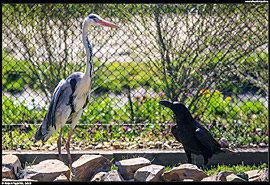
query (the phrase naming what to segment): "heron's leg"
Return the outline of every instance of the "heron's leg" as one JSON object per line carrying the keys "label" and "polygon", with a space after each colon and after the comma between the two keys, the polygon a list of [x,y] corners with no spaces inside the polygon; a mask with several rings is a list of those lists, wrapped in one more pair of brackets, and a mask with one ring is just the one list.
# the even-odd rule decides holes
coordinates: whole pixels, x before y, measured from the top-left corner
{"label": "heron's leg", "polygon": [[73,131],[79,119],[80,118],[83,111],[83,109],[81,110],[76,114],[74,116],[72,119],[72,123],[71,128],[66,144],[66,148],[68,156],[69,162],[69,164],[72,170],[71,179],[74,180],[75,178],[75,169],[73,169],[72,164],[72,159],[70,153],[70,142]]}
{"label": "heron's leg", "polygon": [[58,140],[57,139],[58,152],[59,154],[59,158],[62,162],[63,160],[62,161],[61,148],[61,137],[63,129],[63,127],[61,127],[61,128]]}
{"label": "heron's leg", "polygon": [[[66,123],[67,119],[67,117],[65,113],[62,113],[61,118],[61,128],[59,136],[57,142],[59,157],[59,158],[62,162],[63,161],[61,151],[61,140],[64,124]],[[59,127],[56,128],[59,129]]]}
{"label": "heron's leg", "polygon": [[66,148],[69,161],[70,167],[72,167],[72,159],[70,153],[70,142],[73,131],[73,128],[71,128],[68,138],[66,144]]}

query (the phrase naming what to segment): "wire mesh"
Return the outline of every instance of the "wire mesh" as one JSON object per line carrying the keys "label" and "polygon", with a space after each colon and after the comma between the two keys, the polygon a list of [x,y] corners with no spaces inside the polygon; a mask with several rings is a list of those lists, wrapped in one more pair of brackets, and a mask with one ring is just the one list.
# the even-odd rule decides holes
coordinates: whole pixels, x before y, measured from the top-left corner
{"label": "wire mesh", "polygon": [[35,124],[41,123],[48,107],[54,89],[62,78],[66,78],[74,72],[79,71],[83,72],[85,67],[85,55],[81,37],[81,28],[84,17],[91,13],[96,13],[106,20],[110,21],[120,26],[120,31],[102,27],[94,27],[89,30],[89,39],[93,48],[95,73],[90,102],[78,124],[93,124],[97,123],[106,124],[155,124],[173,122],[173,116],[171,112],[157,103],[161,99],[184,102],[196,119],[208,124],[217,121],[221,123],[267,123],[268,116],[268,4],[123,4],[2,4],[2,114],[3,124],[18,124],[22,123]]}

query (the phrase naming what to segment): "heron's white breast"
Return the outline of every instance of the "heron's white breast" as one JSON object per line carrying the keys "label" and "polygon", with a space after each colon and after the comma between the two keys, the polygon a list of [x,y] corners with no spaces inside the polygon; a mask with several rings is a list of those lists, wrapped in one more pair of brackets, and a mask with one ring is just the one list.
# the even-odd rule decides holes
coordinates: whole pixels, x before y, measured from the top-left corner
{"label": "heron's white breast", "polygon": [[85,104],[86,100],[90,93],[90,84],[83,84],[81,80],[80,83],[79,82],[75,92],[74,93],[75,97],[74,101],[75,105],[75,110],[76,112],[83,108],[84,104]]}

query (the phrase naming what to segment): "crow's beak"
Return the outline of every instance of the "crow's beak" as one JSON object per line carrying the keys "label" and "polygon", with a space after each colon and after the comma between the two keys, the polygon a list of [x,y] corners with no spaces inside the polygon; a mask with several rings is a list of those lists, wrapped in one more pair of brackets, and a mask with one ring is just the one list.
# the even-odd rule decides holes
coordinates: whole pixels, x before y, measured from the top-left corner
{"label": "crow's beak", "polygon": [[171,109],[172,109],[172,106],[174,104],[170,101],[166,100],[162,100],[158,102],[160,104]]}

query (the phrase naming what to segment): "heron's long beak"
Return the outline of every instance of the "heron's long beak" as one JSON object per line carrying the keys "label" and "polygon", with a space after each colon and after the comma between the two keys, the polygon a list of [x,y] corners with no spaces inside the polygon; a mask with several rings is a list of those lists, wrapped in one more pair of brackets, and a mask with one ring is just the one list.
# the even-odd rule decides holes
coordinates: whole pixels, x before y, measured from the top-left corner
{"label": "heron's long beak", "polygon": [[172,106],[174,104],[170,101],[166,100],[162,100],[158,102],[160,104],[171,109],[172,109]]}
{"label": "heron's long beak", "polygon": [[97,20],[97,23],[99,23],[99,25],[110,27],[119,29],[120,27],[117,25],[107,21],[103,20]]}

